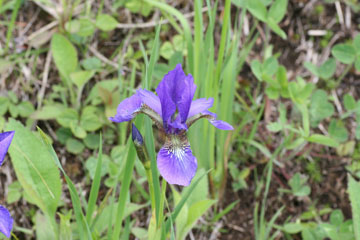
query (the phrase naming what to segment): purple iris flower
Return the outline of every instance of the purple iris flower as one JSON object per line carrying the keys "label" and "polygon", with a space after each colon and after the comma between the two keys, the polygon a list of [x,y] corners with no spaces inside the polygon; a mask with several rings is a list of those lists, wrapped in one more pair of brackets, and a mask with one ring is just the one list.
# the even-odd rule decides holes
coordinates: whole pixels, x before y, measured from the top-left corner
{"label": "purple iris flower", "polygon": [[196,172],[197,166],[197,161],[191,150],[189,142],[185,133],[193,123],[199,119],[204,118],[208,119],[211,124],[220,129],[225,130],[234,130],[231,125],[223,121],[215,119],[217,115],[207,110],[213,106],[213,98],[208,99],[204,98],[193,100],[196,88],[191,74],[186,76],[179,63],[174,69],[166,74],[158,86],[156,90],[157,95],[144,89],[140,89],[132,96],[122,101],[118,106],[116,115],[110,118],[111,121],[118,122],[131,121],[138,113],[143,113],[149,116],[153,120],[160,130],[164,131],[166,135],[166,139],[164,144],[157,156],[157,166],[162,177],[169,183],[185,186],[189,185]]}
{"label": "purple iris flower", "polygon": [[[7,238],[10,238],[10,236],[13,224],[13,220],[8,210],[4,207],[0,205],[0,232],[4,234]],[[4,159],[10,145],[13,137],[14,135],[14,131],[12,131],[8,132],[0,133],[0,167],[2,164]]]}

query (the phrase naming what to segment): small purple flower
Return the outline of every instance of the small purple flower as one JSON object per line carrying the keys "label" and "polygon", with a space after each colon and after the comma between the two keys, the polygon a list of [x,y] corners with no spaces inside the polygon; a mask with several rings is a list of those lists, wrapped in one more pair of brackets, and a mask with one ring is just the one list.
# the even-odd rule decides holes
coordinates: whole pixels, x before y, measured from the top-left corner
{"label": "small purple flower", "polygon": [[[0,205],[0,232],[4,234],[7,238],[10,238],[10,236],[13,224],[13,220],[8,210],[4,207]],[[13,137],[14,135],[14,131],[10,131],[12,132],[8,132],[0,133],[0,167],[2,164],[4,159],[10,145]]]}
{"label": "small purple flower", "polygon": [[213,125],[217,128],[224,130],[234,130],[231,125],[223,121],[215,119],[217,115],[207,110],[213,106],[213,98],[203,98],[192,100],[196,90],[196,86],[191,75],[185,75],[180,64],[178,64],[175,69],[166,74],[156,89],[157,95],[144,89],[139,90],[132,96],[122,101],[119,105],[115,116],[110,118],[111,121],[118,122],[131,121],[138,113],[143,113],[149,116],[161,130],[165,131],[166,137],[165,143],[157,155],[157,165],[160,173],[165,180],[171,184],[175,184],[185,186],[189,185],[196,172],[197,166],[197,161],[192,153],[189,142],[186,136],[186,132],[191,125],[200,118],[206,118]]}

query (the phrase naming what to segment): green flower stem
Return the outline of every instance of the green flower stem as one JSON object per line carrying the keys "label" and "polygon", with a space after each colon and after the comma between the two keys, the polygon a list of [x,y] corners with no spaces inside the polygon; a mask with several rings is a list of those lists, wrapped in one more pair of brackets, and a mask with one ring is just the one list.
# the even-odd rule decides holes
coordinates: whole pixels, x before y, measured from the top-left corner
{"label": "green flower stem", "polygon": [[151,206],[152,210],[155,210],[155,198],[154,191],[153,178],[151,170],[151,163],[149,155],[146,148],[145,143],[141,144],[138,144],[138,142],[134,141],[135,148],[138,156],[141,162],[142,162],[145,169],[147,180],[148,180],[149,188],[151,202]]}

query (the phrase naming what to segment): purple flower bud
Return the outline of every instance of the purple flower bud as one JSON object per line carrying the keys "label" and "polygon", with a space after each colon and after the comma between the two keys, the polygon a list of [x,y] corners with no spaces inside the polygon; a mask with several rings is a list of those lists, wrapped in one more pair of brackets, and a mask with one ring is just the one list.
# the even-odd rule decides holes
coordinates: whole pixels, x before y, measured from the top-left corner
{"label": "purple flower bud", "polygon": [[136,128],[135,124],[132,123],[132,139],[135,145],[139,146],[143,145],[143,138],[141,134],[137,128]]}

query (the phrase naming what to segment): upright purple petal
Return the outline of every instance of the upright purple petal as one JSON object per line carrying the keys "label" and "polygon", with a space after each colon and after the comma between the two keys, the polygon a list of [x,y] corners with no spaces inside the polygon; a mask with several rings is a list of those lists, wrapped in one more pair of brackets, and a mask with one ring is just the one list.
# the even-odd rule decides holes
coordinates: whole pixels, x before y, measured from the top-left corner
{"label": "upright purple petal", "polygon": [[188,115],[191,105],[192,101],[196,88],[193,78],[191,74],[190,74],[183,80],[185,81],[180,81],[179,87],[177,91],[177,105],[179,113],[181,120],[182,123],[185,123],[188,117]]}
{"label": "upright purple petal", "polygon": [[157,156],[157,164],[159,171],[161,175],[167,182],[171,184],[175,184],[185,186],[189,185],[196,172],[197,166],[197,160],[193,155],[191,149],[189,145],[173,145],[165,144],[160,150]]}
{"label": "upright purple petal", "polygon": [[10,131],[8,132],[0,133],[0,167],[2,164],[4,159],[10,145],[13,138],[15,132],[14,131]]}
{"label": "upright purple petal", "polygon": [[114,122],[123,122],[132,120],[141,109],[142,102],[141,99],[138,94],[136,94],[132,96],[123,100],[118,106],[116,115],[113,117],[111,117],[108,119]]}
{"label": "upright purple petal", "polygon": [[4,207],[0,205],[0,232],[4,234],[7,238],[10,238],[11,232],[13,225],[13,220],[11,216],[10,215],[9,211]]}
{"label": "upright purple petal", "polygon": [[137,89],[137,94],[141,99],[142,102],[152,109],[161,116],[162,116],[161,107],[161,105],[159,97],[154,94],[154,93],[149,91],[145,89],[139,89],[138,91]]}
{"label": "upright purple petal", "polygon": [[169,72],[164,77],[156,89],[156,91],[159,97],[161,103],[162,117],[165,125],[167,125],[171,120],[172,115],[176,112],[176,87],[177,79],[184,78],[185,78],[185,74],[182,71],[180,66],[180,71],[177,66],[175,69]]}
{"label": "upright purple petal", "polygon": [[214,100],[213,98],[205,99],[207,98],[199,98],[201,99],[197,99],[193,101],[192,101],[189,112],[188,117],[189,118],[193,117],[195,115],[203,112],[212,107]]}
{"label": "upright purple petal", "polygon": [[191,104],[192,99],[196,90],[196,86],[191,75],[186,76],[179,63],[174,70],[170,71],[165,75],[163,79],[159,84],[156,90],[160,100],[163,120],[166,129],[168,124],[172,122],[176,110],[178,110],[181,122],[184,124],[186,122]]}

